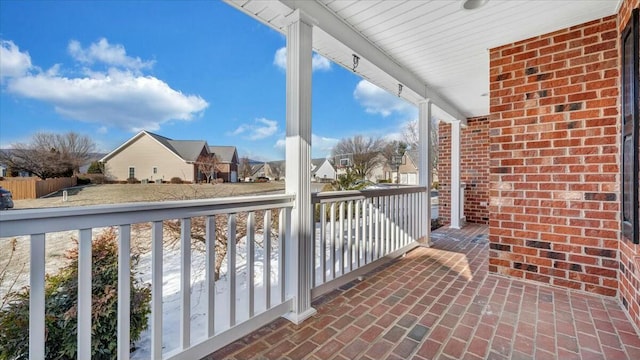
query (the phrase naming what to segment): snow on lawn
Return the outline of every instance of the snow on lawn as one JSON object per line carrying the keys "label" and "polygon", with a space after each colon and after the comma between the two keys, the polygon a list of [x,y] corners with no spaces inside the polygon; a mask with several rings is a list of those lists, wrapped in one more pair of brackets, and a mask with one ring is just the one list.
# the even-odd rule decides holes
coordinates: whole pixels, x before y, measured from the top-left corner
{"label": "snow on lawn", "polygon": [[[180,328],[181,308],[180,285],[180,248],[165,248],[163,255],[163,266],[164,270],[163,279],[163,353],[172,352],[180,347]],[[205,286],[205,253],[201,243],[193,243],[192,249],[191,274],[191,345],[196,344],[206,339],[207,323],[206,309],[207,303],[207,298]],[[247,286],[248,282],[246,256],[246,237],[237,244],[236,271],[236,324],[248,319],[248,305]],[[222,265],[220,278],[215,285],[215,329],[216,333],[229,328],[229,294],[228,287],[227,266],[226,258]],[[255,259],[254,263],[255,303],[255,314],[265,311],[265,294],[263,281],[264,249],[260,244],[262,240],[262,234],[256,234]],[[279,304],[278,262],[277,240],[272,240],[271,269],[271,304]],[[137,348],[131,355],[132,359],[150,359],[151,337],[151,332],[150,328],[141,333],[141,337],[136,343]],[[138,270],[141,280],[147,284],[151,284],[151,252],[141,255]]]}
{"label": "snow on lawn", "polygon": [[[181,309],[180,286],[180,248],[164,248],[163,255],[163,347],[163,354],[179,349],[180,344],[180,325]],[[191,269],[191,346],[206,340],[207,322],[206,307],[207,298],[205,286],[205,254],[203,244],[192,240]],[[249,309],[247,290],[248,281],[246,255],[246,236],[237,243],[236,270],[236,325],[248,319]],[[346,267],[349,261],[339,262],[340,250],[336,244],[331,244],[329,237],[330,224],[326,223],[327,237],[324,251],[320,251],[320,224],[316,224],[316,235],[314,243],[316,258],[314,263],[316,285],[323,283],[319,256],[324,252],[326,281],[332,280],[331,266],[329,261],[332,245],[335,247],[335,273],[337,278],[348,270],[342,271],[341,267]],[[214,314],[215,332],[218,333],[229,328],[229,297],[226,257],[221,266],[221,275],[215,286],[215,307]],[[255,315],[266,310],[263,277],[265,251],[262,245],[262,234],[255,234],[254,289]],[[280,304],[280,289],[278,269],[278,240],[273,238],[270,261],[271,305]],[[141,338],[135,343],[136,349],[131,355],[132,359],[150,359],[151,337],[151,330],[147,329],[141,334]],[[367,236],[362,236],[358,253],[354,240],[351,259],[354,270],[357,266],[359,256],[361,264],[370,263],[372,248],[364,246]],[[151,284],[151,251],[141,254],[137,270],[142,281],[147,284]],[[343,236],[344,242],[342,249],[343,259],[347,258],[346,231]],[[361,222],[360,225],[352,224],[354,231],[356,226],[360,226],[359,233],[364,233]]]}

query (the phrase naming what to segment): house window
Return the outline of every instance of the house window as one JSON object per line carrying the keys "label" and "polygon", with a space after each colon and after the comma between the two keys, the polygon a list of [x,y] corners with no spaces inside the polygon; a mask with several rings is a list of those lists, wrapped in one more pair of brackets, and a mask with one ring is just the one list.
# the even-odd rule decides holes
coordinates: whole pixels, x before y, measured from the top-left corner
{"label": "house window", "polygon": [[340,160],[340,165],[343,167],[348,167],[350,165],[349,158],[343,158],[341,159]]}
{"label": "house window", "polygon": [[153,167],[152,171],[154,175],[157,174],[158,170],[158,168],[157,167]]}
{"label": "house window", "polygon": [[129,178],[135,178],[135,167],[129,167],[128,171],[129,173],[128,179]]}
{"label": "house window", "polygon": [[638,198],[640,162],[639,149],[639,122],[638,118],[640,105],[639,66],[640,39],[639,32],[639,9],[635,9],[628,24],[622,34],[622,85],[621,90],[622,94],[622,141],[621,176],[622,182],[621,209],[622,229],[623,237],[639,244],[639,219],[640,211]]}

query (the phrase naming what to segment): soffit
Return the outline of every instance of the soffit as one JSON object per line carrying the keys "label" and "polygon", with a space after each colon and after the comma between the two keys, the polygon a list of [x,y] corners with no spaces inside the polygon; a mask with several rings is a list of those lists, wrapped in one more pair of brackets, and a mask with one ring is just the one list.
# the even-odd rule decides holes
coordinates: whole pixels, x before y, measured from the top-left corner
{"label": "soffit", "polygon": [[[374,46],[384,56],[414,77],[432,93],[436,94],[466,117],[487,115],[489,111],[489,58],[488,49],[533,37],[615,14],[620,4],[620,0],[598,0],[586,1],[564,0],[491,0],[483,7],[474,11],[463,10],[461,0],[423,0],[317,0],[326,10],[361,36],[362,40]],[[284,32],[286,28],[286,16],[296,8],[311,9],[307,0],[302,1],[290,0],[226,0],[232,5],[279,31]],[[339,41],[340,35],[330,36],[331,30],[318,23],[314,28],[313,50],[347,68],[352,68],[352,55],[355,51]],[[375,60],[361,57],[357,72],[362,77],[394,94],[398,92],[398,79],[371,63]],[[416,105],[425,94],[414,86],[409,88],[405,86],[402,93],[403,98]],[[315,13],[306,14],[314,19]]]}

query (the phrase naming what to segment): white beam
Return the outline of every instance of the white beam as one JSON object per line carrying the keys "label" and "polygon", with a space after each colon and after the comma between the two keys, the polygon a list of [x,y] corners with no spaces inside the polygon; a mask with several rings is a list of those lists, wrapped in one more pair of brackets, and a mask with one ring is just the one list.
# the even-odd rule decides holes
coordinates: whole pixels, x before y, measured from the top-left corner
{"label": "white beam", "polygon": [[431,160],[430,143],[431,139],[430,135],[431,131],[431,115],[432,105],[429,99],[418,104],[419,113],[418,124],[419,146],[419,185],[426,187],[426,193],[425,200],[419,205],[425,209],[421,212],[424,218],[420,220],[421,227],[420,236],[425,238],[419,240],[425,245],[431,245],[430,237],[431,217],[431,198],[430,194],[432,169],[431,168]]}
{"label": "white beam", "polygon": [[288,194],[295,194],[294,206],[291,212],[291,222],[287,229],[286,245],[285,284],[287,298],[294,298],[292,310],[286,317],[297,325],[317,312],[311,306],[312,267],[313,261],[311,254],[312,234],[312,210],[310,184],[311,155],[311,92],[312,70],[312,22],[298,10],[288,16],[287,39],[286,128],[286,182],[285,189]]}
{"label": "white beam", "polygon": [[450,204],[451,208],[451,214],[450,227],[456,229],[460,229],[461,224],[460,221],[461,217],[460,198],[460,140],[461,122],[459,120],[451,122],[451,200]]}
{"label": "white beam", "polygon": [[356,53],[362,58],[370,62],[383,71],[391,76],[404,86],[410,89],[416,93],[422,98],[428,98],[431,102],[456,119],[466,119],[466,116],[434,90],[429,89],[427,85],[420,80],[416,75],[405,69],[350,26],[345,23],[325,7],[316,1],[302,0],[281,0],[279,1],[294,10],[299,9],[313,18],[316,23],[315,26],[320,28],[328,34],[348,47]]}

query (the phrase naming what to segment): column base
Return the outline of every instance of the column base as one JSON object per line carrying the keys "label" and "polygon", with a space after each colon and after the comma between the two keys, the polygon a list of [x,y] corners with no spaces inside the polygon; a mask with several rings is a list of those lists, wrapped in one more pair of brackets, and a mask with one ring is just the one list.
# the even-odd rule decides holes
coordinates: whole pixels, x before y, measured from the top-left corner
{"label": "column base", "polygon": [[312,307],[301,313],[297,313],[293,311],[283,315],[283,317],[295,324],[298,325],[300,324],[307,319],[311,317],[317,313],[317,310]]}

